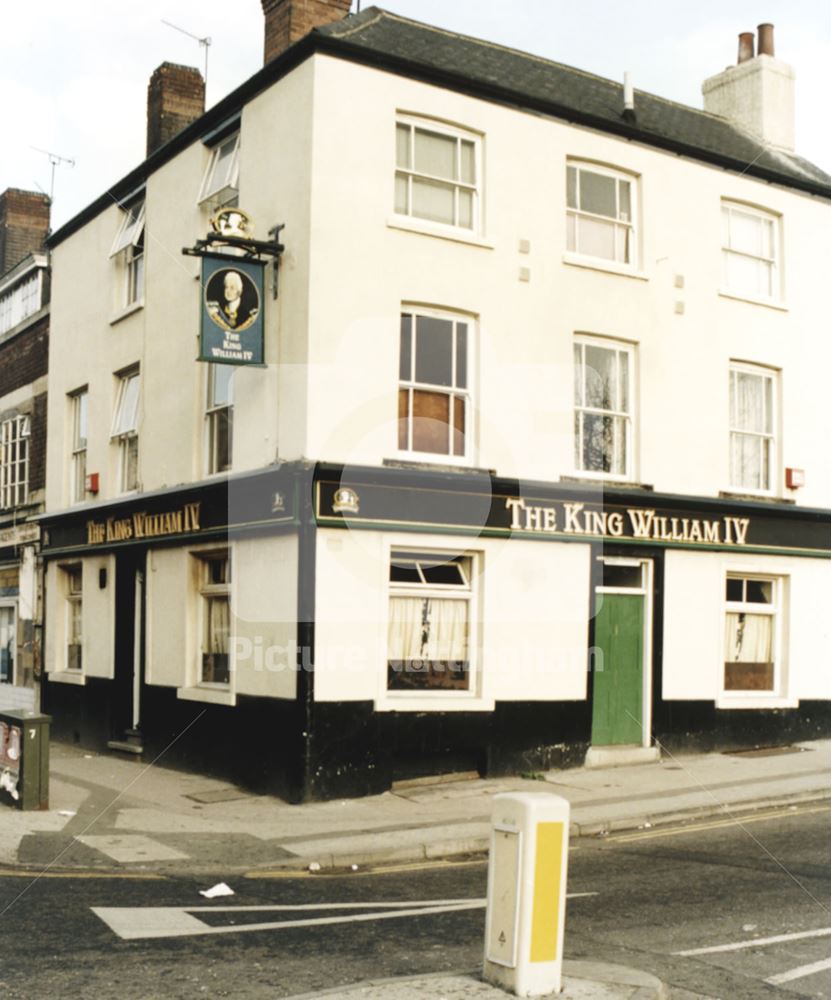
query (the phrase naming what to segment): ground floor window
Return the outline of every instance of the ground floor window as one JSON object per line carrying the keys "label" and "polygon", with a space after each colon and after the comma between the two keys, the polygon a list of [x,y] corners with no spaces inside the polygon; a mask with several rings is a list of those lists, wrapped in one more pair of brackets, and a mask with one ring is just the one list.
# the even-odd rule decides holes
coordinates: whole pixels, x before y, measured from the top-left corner
{"label": "ground floor window", "polygon": [[15,605],[0,605],[0,683],[14,684],[15,680]]}
{"label": "ground floor window", "polygon": [[777,649],[777,623],[780,582],[777,578],[730,575],[726,581],[725,662],[724,671],[724,690],[731,692],[776,692],[778,680]]}
{"label": "ground floor window", "polygon": [[390,593],[388,635],[387,684],[388,691],[471,691],[471,647],[470,636],[473,557],[465,555],[450,556],[397,550],[392,552],[390,566]]}
{"label": "ground floor window", "polygon": [[200,658],[200,683],[228,685],[230,681],[229,639],[230,635],[230,599],[231,565],[229,551],[200,556],[201,643]]}
{"label": "ground floor window", "polygon": [[80,565],[63,568],[66,600],[66,669],[79,672],[82,670],[82,610],[82,569]]}

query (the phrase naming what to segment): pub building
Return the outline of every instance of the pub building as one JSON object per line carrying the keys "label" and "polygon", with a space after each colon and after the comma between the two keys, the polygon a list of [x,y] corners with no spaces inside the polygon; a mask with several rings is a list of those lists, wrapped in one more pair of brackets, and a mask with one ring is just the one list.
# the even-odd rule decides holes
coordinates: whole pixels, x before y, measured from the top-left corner
{"label": "pub building", "polygon": [[[41,520],[45,602],[45,705],[58,738],[232,779],[297,801],[382,792],[403,778],[442,773],[503,774],[654,759],[666,750],[740,749],[831,734],[831,636],[822,601],[831,581],[831,464],[821,461],[831,419],[820,406],[831,349],[823,330],[831,178],[793,152],[793,70],[774,55],[772,27],[742,36],[738,64],[704,82],[704,112],[566,67],[370,8],[348,17],[348,0],[318,4],[319,24],[292,35],[291,0],[264,0],[266,66],[207,113],[197,71],[164,63],[150,79],[147,160],[54,235],[46,513]],[[167,135],[157,117],[172,92],[180,119]],[[775,103],[754,101],[764,87],[777,92]]]}

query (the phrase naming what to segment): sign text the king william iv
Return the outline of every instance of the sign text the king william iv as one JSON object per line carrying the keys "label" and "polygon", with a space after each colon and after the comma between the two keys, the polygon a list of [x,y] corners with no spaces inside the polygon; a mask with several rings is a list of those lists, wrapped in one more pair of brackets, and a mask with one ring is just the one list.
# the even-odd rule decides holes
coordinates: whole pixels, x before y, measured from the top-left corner
{"label": "sign text the king william iv", "polygon": [[128,517],[116,518],[108,518],[104,521],[87,520],[87,541],[90,545],[172,535],[193,533],[200,530],[200,502],[186,504],[179,509],[158,513],[137,512]]}

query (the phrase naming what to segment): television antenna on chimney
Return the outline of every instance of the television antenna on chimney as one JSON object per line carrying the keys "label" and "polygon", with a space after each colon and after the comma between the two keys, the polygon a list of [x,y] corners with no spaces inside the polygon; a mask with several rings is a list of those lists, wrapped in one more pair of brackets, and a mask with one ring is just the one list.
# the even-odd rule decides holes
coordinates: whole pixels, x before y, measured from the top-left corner
{"label": "television antenna on chimney", "polygon": [[212,39],[208,36],[200,37],[183,28],[172,23],[162,18],[161,22],[167,26],[184,34],[199,43],[200,47],[204,48],[204,58],[205,62],[204,77],[206,91],[207,93],[208,69],[208,62],[209,48],[212,43]]}
{"label": "television antenna on chimney", "polygon": [[49,196],[50,204],[52,203],[53,199],[55,179],[55,171],[58,166],[65,163],[71,166],[75,166],[75,160],[38,147],[31,146],[30,148],[47,156],[51,165],[51,175]]}

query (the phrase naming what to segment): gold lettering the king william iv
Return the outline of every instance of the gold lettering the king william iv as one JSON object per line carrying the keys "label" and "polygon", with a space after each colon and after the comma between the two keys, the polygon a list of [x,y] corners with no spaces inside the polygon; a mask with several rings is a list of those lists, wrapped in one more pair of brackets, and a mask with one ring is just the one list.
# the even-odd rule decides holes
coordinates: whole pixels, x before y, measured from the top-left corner
{"label": "gold lettering the king william iv", "polygon": [[193,533],[200,531],[201,502],[188,503],[178,510],[152,514],[138,512],[127,518],[108,518],[105,522],[87,521],[87,544],[91,545],[170,535]]}

